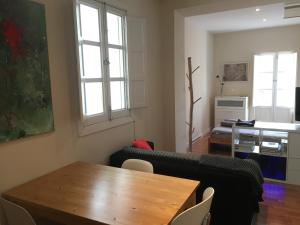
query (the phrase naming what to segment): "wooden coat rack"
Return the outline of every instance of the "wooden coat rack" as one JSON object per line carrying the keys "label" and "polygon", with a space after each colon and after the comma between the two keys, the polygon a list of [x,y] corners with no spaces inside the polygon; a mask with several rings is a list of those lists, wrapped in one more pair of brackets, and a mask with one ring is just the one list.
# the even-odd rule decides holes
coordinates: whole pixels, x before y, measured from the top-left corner
{"label": "wooden coat rack", "polygon": [[193,126],[193,118],[194,108],[195,104],[201,100],[201,97],[196,100],[194,100],[193,80],[193,74],[201,67],[199,66],[193,70],[192,67],[192,58],[190,57],[188,57],[188,72],[186,75],[189,82],[189,87],[188,87],[190,95],[190,105],[189,118],[189,122],[186,122],[189,127],[189,144],[188,149],[191,153],[192,151],[192,144],[193,142],[192,137],[195,130],[195,129]]}

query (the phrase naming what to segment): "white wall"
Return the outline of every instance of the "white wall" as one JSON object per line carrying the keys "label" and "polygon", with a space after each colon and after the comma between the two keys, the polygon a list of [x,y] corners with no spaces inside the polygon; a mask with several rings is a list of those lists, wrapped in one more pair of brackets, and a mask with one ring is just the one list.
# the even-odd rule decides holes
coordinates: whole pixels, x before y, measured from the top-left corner
{"label": "white wall", "polygon": [[[280,27],[246,31],[218,34],[214,34],[214,73],[223,75],[223,67],[224,63],[239,62],[249,62],[248,82],[225,82],[223,95],[231,95],[250,96],[250,103],[252,99],[253,72],[254,54],[259,53],[266,52],[289,51],[295,51],[300,53],[300,25],[296,25],[292,26]],[[300,55],[298,55],[298,63],[297,84],[300,85]],[[217,95],[220,95],[220,87],[219,83],[216,83],[216,91]]]}
{"label": "white wall", "polygon": [[182,55],[185,46],[184,33],[184,19],[191,16],[228,10],[232,10],[242,8],[254,7],[260,5],[271,4],[281,2],[281,0],[254,0],[250,1],[230,0],[184,0],[162,0],[160,24],[161,24],[162,50],[164,62],[162,70],[164,75],[164,114],[165,128],[165,148],[172,150],[176,149],[180,140],[186,134],[186,125],[181,122],[185,120],[185,93],[184,89],[185,83],[183,74],[185,73],[185,59]]}
{"label": "white wall", "polygon": [[[212,79],[213,73],[212,75],[213,47],[213,35],[209,33],[205,30],[200,27],[198,23],[186,17],[185,22],[185,45],[186,71],[188,71],[187,60],[188,57],[192,57],[192,64],[194,69],[198,66],[200,66],[199,70],[196,71],[193,76],[194,94],[194,100],[198,99],[199,97],[203,98],[198,102],[197,102],[194,108],[194,118],[193,116],[195,130],[193,134],[193,140],[198,138],[210,131],[211,125],[210,123],[212,114],[211,109],[212,90],[214,90],[214,84]],[[188,87],[188,79],[186,79],[186,121],[189,122],[190,93]]]}
{"label": "white wall", "polygon": [[79,113],[75,59],[75,54],[72,6],[72,0],[38,0],[46,5],[46,16],[52,95],[55,125],[55,132],[15,141],[0,145],[0,193],[8,189],[49,172],[72,162],[81,160],[90,162],[105,163],[111,153],[130,143],[134,136],[134,129],[138,137],[144,137],[154,141],[158,148],[163,147],[163,110],[161,72],[160,26],[159,12],[160,0],[107,0],[106,2],[127,10],[129,16],[146,18],[146,26],[147,40],[146,44],[147,52],[147,72],[148,108],[133,111],[136,124],[129,124],[116,128],[97,133],[84,137],[78,137],[77,123],[79,118]]}

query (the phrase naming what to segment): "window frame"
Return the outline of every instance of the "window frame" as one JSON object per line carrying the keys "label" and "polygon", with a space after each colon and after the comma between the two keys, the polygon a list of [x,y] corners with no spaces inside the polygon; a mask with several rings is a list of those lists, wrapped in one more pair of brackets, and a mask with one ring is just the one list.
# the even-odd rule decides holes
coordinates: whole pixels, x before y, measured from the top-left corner
{"label": "window frame", "polygon": [[[275,69],[274,64],[274,58],[276,54],[276,52],[264,52],[262,53],[254,54],[253,59],[253,74],[252,91],[252,107],[257,108],[257,107],[262,108],[271,108],[273,107],[274,99],[274,75],[276,67]],[[271,74],[272,76],[272,83],[271,88],[255,89],[255,57],[258,56],[265,56],[267,55],[272,56],[273,62],[272,61],[273,66],[272,71],[267,71],[267,70],[262,72],[262,73]],[[255,97],[255,92],[256,90],[263,91],[271,91],[272,94],[271,105],[265,105],[263,106],[259,105],[259,106],[254,104]]]}
{"label": "window frame", "polygon": [[[122,50],[123,52],[123,69],[124,77],[122,78],[111,78],[110,75],[110,70],[109,66],[106,67],[107,71],[108,85],[107,83],[108,92],[107,92],[109,96],[106,98],[108,99],[110,103],[108,104],[110,108],[109,111],[111,113],[110,118],[110,120],[117,119],[121,117],[129,116],[130,114],[129,110],[130,106],[129,91],[129,86],[128,63],[128,53],[127,34],[127,30],[126,11],[124,11],[108,5],[104,5],[105,13],[105,21],[107,17],[107,13],[111,13],[115,15],[117,15],[121,17],[123,26],[122,27],[122,45],[117,45],[109,44],[108,41],[108,33],[106,29],[105,30],[105,34],[106,40],[104,40],[104,45],[106,45],[106,54],[108,61],[109,59],[109,50],[110,48]],[[125,109],[115,110],[116,111],[111,110],[111,108],[110,83],[113,81],[119,81],[124,82],[124,87],[125,91],[124,96]]]}
{"label": "window frame", "polygon": [[[276,108],[283,108],[292,109],[292,107],[282,106],[281,106],[277,104],[278,86],[278,76],[279,72],[278,69],[279,55],[282,54],[296,54],[296,74],[294,82],[295,84],[295,88],[297,85],[297,81],[296,83],[297,78],[298,62],[298,52],[296,51],[279,51],[277,52],[266,52],[254,54],[253,59],[253,73],[252,92],[252,107],[257,108],[272,108],[273,112]],[[264,55],[272,55],[273,59],[273,63],[272,82],[272,89],[255,89],[254,85],[255,83],[255,57],[258,56],[262,56]],[[259,106],[254,104],[254,99],[255,91],[258,90],[268,90],[272,91],[272,101],[271,106]],[[266,73],[270,73],[272,72],[268,72]]]}
{"label": "window frame", "polygon": [[[107,4],[92,0],[74,0],[74,16],[75,38],[76,49],[77,69],[78,86],[79,94],[80,116],[80,127],[83,128],[89,126],[97,126],[100,130],[109,128],[110,126],[114,127],[123,123],[122,121],[130,122],[131,120],[124,117],[130,117],[129,85],[128,66],[128,56],[127,33],[126,11],[107,5]],[[82,30],[80,6],[81,4],[98,10],[99,41],[100,42],[86,40],[82,39]],[[85,94],[83,88],[86,88],[82,85],[89,82],[102,82],[103,112],[93,115],[86,115],[84,107],[86,107],[84,102]],[[84,44],[100,47],[101,67],[101,78],[91,78],[83,77],[83,71],[84,67],[83,62],[83,54],[82,47]],[[111,13],[121,17],[122,21],[122,45],[114,45],[108,44],[107,13]],[[121,49],[123,52],[123,69],[124,77],[116,78],[111,78],[109,68],[109,50],[110,46],[115,49]],[[110,85],[111,81],[120,81],[124,82],[124,109],[121,109],[112,111],[111,106]],[[111,122],[111,125],[107,124]],[[90,130],[96,130],[94,128]]]}

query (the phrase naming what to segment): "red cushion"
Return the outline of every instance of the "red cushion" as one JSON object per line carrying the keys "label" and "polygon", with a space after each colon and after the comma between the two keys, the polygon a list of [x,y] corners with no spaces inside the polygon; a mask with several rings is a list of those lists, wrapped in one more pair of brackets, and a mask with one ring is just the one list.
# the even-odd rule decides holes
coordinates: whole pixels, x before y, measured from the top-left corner
{"label": "red cushion", "polygon": [[132,143],[132,147],[133,147],[146,150],[152,150],[151,146],[143,139],[136,139],[138,140],[134,140]]}

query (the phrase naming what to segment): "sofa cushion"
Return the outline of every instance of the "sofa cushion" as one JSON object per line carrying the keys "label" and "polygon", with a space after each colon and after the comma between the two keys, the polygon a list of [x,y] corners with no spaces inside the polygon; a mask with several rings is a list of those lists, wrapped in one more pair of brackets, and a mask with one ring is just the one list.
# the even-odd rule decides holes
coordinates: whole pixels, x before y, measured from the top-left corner
{"label": "sofa cushion", "polygon": [[258,164],[255,161],[251,160],[235,158],[224,157],[218,156],[204,155],[200,158],[199,163],[200,165],[206,168],[214,168],[223,173],[228,173],[230,172],[239,175],[243,176],[247,176],[250,179],[253,186],[252,187],[256,190],[260,189],[264,181],[263,176],[260,169]]}

